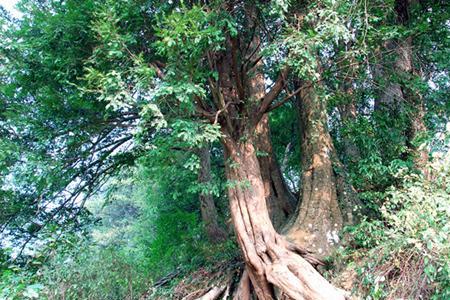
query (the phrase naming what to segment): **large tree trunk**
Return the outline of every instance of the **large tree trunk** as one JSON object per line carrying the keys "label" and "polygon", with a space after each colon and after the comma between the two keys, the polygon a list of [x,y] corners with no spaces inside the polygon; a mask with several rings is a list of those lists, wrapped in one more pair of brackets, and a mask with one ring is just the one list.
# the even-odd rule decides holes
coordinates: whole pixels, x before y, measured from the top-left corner
{"label": "large tree trunk", "polygon": [[333,159],[337,160],[332,140],[327,128],[326,102],[318,96],[313,83],[304,82],[304,88],[300,94],[300,108],[302,139],[301,144],[302,154],[301,203],[297,210],[297,215],[287,230],[287,237],[296,243],[315,252],[320,258],[328,255],[339,241],[338,234],[343,225],[343,218],[338,199],[338,191],[336,185],[336,179],[333,167]]}
{"label": "large tree trunk", "polygon": [[[226,169],[226,175],[230,182],[228,192],[230,203],[230,209],[239,245],[242,250],[246,266],[246,270],[258,299],[275,299],[275,288],[293,299],[344,299],[344,295],[325,280],[299,253],[308,258],[307,252],[289,242],[275,231],[269,216],[265,198],[264,185],[255,149],[251,140],[237,141],[228,136],[223,139],[227,164]],[[314,258],[309,257],[310,262],[314,262]]]}
{"label": "large tree trunk", "polygon": [[[226,240],[226,232],[219,226],[218,221],[218,217],[217,212],[212,193],[202,192],[199,194],[200,208],[201,212],[202,220],[205,226],[206,232],[209,240],[214,243],[220,242]],[[211,171],[210,152],[208,147],[203,147],[198,150],[200,161],[200,168],[198,176],[198,180],[200,184],[204,186],[209,184],[211,180]]]}
{"label": "large tree trunk", "polygon": [[286,71],[282,72],[269,92],[265,93],[264,78],[261,68],[262,61],[259,52],[262,42],[259,37],[256,6],[246,1],[245,12],[248,22],[250,40],[227,37],[226,44],[227,50],[216,54],[211,64],[219,75],[217,82],[210,79],[213,99],[219,112],[224,112],[217,119],[221,126],[226,166],[225,171],[228,182],[228,195],[230,203],[230,210],[238,244],[242,252],[246,270],[238,290],[247,298],[250,283],[254,293],[261,300],[275,299],[277,293],[293,299],[344,299],[344,295],[324,279],[313,267],[310,263],[316,264],[320,262],[308,252],[276,232],[269,215],[264,182],[255,147],[256,129],[268,105],[278,95],[285,83]]}

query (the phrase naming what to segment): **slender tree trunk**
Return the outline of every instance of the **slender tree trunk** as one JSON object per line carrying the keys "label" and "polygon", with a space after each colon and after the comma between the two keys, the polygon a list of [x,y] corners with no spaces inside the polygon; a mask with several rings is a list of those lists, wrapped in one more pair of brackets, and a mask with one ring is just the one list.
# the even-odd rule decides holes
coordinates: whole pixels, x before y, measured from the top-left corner
{"label": "slender tree trunk", "polygon": [[[205,226],[207,235],[209,240],[214,243],[220,242],[226,240],[226,232],[219,226],[218,221],[218,216],[217,211],[212,194],[210,193],[201,192],[199,196],[201,214],[203,222]],[[211,172],[210,151],[208,147],[203,147],[199,149],[200,167],[198,178],[199,183],[203,185],[209,184],[211,180]]]}
{"label": "slender tree trunk", "polygon": [[[332,152],[333,168],[335,173],[337,193],[339,202],[343,216],[344,225],[352,225],[357,223],[362,207],[362,203],[359,199],[356,191],[350,182],[348,174],[348,166],[357,164],[361,158],[361,154],[357,145],[347,136],[343,136],[343,147],[344,163],[341,162],[334,146]],[[356,120],[357,116],[357,110],[355,102],[352,83],[351,79],[346,79],[343,88],[345,95],[347,98],[347,103],[339,106],[338,109],[341,117],[341,121],[345,126],[350,124]]]}
{"label": "slender tree trunk", "polygon": [[417,95],[416,109],[414,115],[410,121],[409,135],[410,147],[413,149],[414,161],[416,168],[422,172],[427,179],[430,176],[428,168],[429,156],[429,151],[425,145],[415,145],[414,142],[421,137],[427,134],[427,128],[424,121],[425,115],[425,109],[423,101],[421,96]]}
{"label": "slender tree trunk", "polygon": [[[283,178],[279,165],[273,152],[270,134],[269,117],[266,113],[256,127],[256,138],[254,142],[259,155],[258,159],[264,184],[264,191],[270,216],[273,224],[276,229],[280,229],[285,223],[289,215],[292,214],[295,208],[295,198],[289,190]],[[263,60],[258,60],[245,78],[246,93],[252,102],[262,98],[265,94],[265,83],[263,71]],[[248,61],[257,58],[260,54],[261,43],[259,29],[256,22],[258,18],[255,5],[246,3],[246,11],[250,28],[255,28],[255,32],[244,60]]]}
{"label": "slender tree trunk", "polygon": [[238,285],[233,296],[233,300],[251,300],[251,294],[252,296],[251,289],[251,283],[248,272],[245,268],[242,274]]}
{"label": "slender tree trunk", "polygon": [[[344,126],[347,126],[356,121],[357,115],[357,110],[354,91],[353,79],[357,74],[354,65],[356,65],[356,61],[352,57],[348,62],[344,55],[342,62],[339,66],[344,70],[345,78],[342,84],[341,89],[345,98],[345,102],[337,107],[340,115],[341,121]],[[351,140],[347,134],[343,138],[343,147],[344,161],[345,165],[351,164],[355,164],[361,159],[361,155],[357,146]],[[353,44],[352,42],[343,42],[342,46],[346,53],[352,50],[351,48]]]}
{"label": "slender tree trunk", "polygon": [[[354,102],[353,96],[353,92],[351,87],[347,87],[345,90],[346,95],[350,98],[348,103],[339,106],[338,108],[341,118],[341,120],[344,125],[348,125],[356,120],[357,114],[356,106]],[[343,136],[343,153],[346,161],[352,164],[356,163],[361,159],[361,155],[357,146],[348,136]]]}
{"label": "slender tree trunk", "polygon": [[409,37],[398,43],[396,51],[398,56],[395,65],[398,71],[406,84],[401,85],[402,100],[406,101],[409,106],[413,108],[413,113],[409,119],[408,138],[409,147],[412,149],[414,157],[414,162],[417,169],[423,172],[424,176],[428,176],[427,164],[428,162],[428,149],[415,144],[416,140],[427,133],[427,129],[425,123],[425,107],[422,95],[413,89],[407,86],[407,82],[413,78],[420,76],[414,67],[413,60],[413,42],[412,37]]}
{"label": "slender tree trunk", "polygon": [[236,141],[229,137],[223,139],[227,164],[226,169],[227,178],[230,182],[228,190],[230,205],[230,209],[239,245],[242,250],[248,275],[258,299],[275,299],[274,287],[278,288],[281,292],[293,299],[344,299],[344,295],[325,280],[299,253],[304,255],[312,262],[316,262],[313,257],[309,257],[306,251],[289,242],[275,231],[269,216],[265,198],[264,185],[255,148],[251,140],[241,141]]}
{"label": "slender tree trunk", "polygon": [[[425,108],[422,95],[407,85],[414,77],[420,77],[420,72],[414,67],[413,52],[413,38],[410,36],[398,41],[389,41],[385,43],[385,49],[395,54],[393,73],[401,80],[389,79],[385,85],[384,89],[375,102],[375,110],[383,109],[389,112],[404,111],[403,107],[408,104],[413,110],[413,114],[410,118],[409,128],[407,130],[409,147],[413,152],[415,165],[417,169],[422,171],[425,176],[428,176],[427,166],[428,160],[428,150],[420,145],[415,145],[415,140],[426,134],[427,130],[425,123]],[[397,23],[409,27],[411,6],[418,2],[414,0],[396,0],[395,4],[395,8],[397,15]],[[377,76],[386,77],[386,72],[378,69]]]}
{"label": "slender tree trunk", "polygon": [[338,199],[338,190],[336,186],[336,179],[332,161],[337,159],[332,140],[327,128],[326,102],[318,96],[313,84],[309,82],[304,82],[305,87],[300,94],[300,108],[302,139],[301,144],[302,156],[301,204],[297,209],[296,217],[290,225],[287,231],[287,237],[291,240],[304,247],[315,252],[320,258],[329,254],[333,248],[339,241],[338,234],[343,225],[343,218]]}
{"label": "slender tree trunk", "polygon": [[288,188],[281,172],[279,165],[273,152],[270,135],[269,120],[268,115],[265,115],[256,128],[256,138],[255,145],[258,152],[259,152],[258,159],[264,184],[264,190],[270,217],[274,226],[278,231],[285,223],[287,219],[295,210],[296,200]]}

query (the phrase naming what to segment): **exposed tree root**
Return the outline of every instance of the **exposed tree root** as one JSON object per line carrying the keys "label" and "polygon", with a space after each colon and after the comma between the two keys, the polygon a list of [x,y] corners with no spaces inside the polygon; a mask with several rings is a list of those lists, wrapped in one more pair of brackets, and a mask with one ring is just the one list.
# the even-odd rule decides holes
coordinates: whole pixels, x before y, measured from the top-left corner
{"label": "exposed tree root", "polygon": [[251,284],[248,272],[245,268],[242,274],[237,287],[233,295],[233,300],[250,300],[251,294]]}
{"label": "exposed tree root", "polygon": [[[173,288],[166,290],[170,295],[170,299],[187,300],[251,300],[260,299],[255,288],[252,283],[248,266],[244,266],[242,262],[238,261],[227,261],[218,263],[211,269],[201,268],[180,280],[178,284]],[[323,297],[304,297],[283,292],[283,287],[288,286],[293,282],[284,280],[286,273],[292,273],[288,280],[295,280],[309,295],[309,289],[314,289],[318,287],[311,287],[311,282],[306,283],[297,279],[304,277],[310,279],[311,272],[317,276],[321,276],[311,265],[317,266],[323,263],[319,260],[314,258],[311,253],[286,241],[285,239],[280,239],[287,243],[287,250],[293,257],[297,257],[302,263],[295,259],[289,263],[289,261],[284,259],[272,262],[272,267],[267,271],[268,281],[275,286],[271,290],[270,299],[284,300],[301,299],[323,299]],[[154,285],[151,292],[147,294],[141,299],[167,299],[167,294],[164,294],[164,286],[168,284],[178,276],[180,272],[176,271],[165,276]],[[155,295],[156,290],[161,288],[162,296]],[[345,294],[344,291],[337,289],[341,294]],[[322,283],[318,280],[317,285]],[[304,269],[305,265],[309,266]]]}
{"label": "exposed tree root", "polygon": [[[220,296],[224,294],[224,293],[227,288],[228,284],[225,285],[217,286],[216,286],[211,289],[205,294],[197,299],[198,300],[214,300],[219,299]],[[226,297],[225,295],[224,297]]]}
{"label": "exposed tree root", "polygon": [[[190,300],[194,299],[199,300],[215,300],[220,299],[225,300],[229,299],[236,300],[243,300],[260,299],[257,294],[251,282],[249,273],[245,267],[240,277],[238,284],[233,286],[233,278],[229,277],[226,281],[217,284],[211,288],[201,289],[194,292],[182,299],[185,300]],[[289,287],[292,282],[280,280],[281,279],[286,278],[286,269],[281,263],[273,266],[269,280],[271,282],[276,282],[276,284],[282,288],[278,288],[274,291],[275,299],[279,300],[306,299],[323,299],[323,294],[317,295],[311,294],[315,287],[310,287],[310,283],[306,284],[303,280],[298,283],[304,288],[304,293],[310,295],[308,298],[297,294],[288,294],[282,291],[283,288]],[[350,299],[350,293],[338,288],[335,289],[342,295],[342,299]],[[293,273],[294,275],[289,278],[291,280],[297,280],[298,273]],[[331,299],[335,299],[331,293],[330,295]],[[195,295],[199,297],[192,297]],[[307,274],[309,277],[311,274]]]}

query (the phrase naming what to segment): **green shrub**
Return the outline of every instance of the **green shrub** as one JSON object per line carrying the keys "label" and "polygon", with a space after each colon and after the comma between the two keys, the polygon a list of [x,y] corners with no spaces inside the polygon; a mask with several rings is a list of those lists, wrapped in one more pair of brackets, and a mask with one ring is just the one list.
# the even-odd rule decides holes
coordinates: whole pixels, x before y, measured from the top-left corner
{"label": "green shrub", "polygon": [[42,291],[44,287],[43,285],[37,282],[37,277],[35,272],[23,268],[13,267],[9,267],[11,268],[1,270],[0,277],[0,300],[11,300],[34,299],[41,299]]}
{"label": "green shrub", "polygon": [[360,278],[360,286],[367,295],[368,299],[450,299],[450,243],[449,239],[450,231],[450,154],[446,158],[438,160],[431,168],[431,181],[416,175],[406,175],[402,187],[389,189],[384,204],[381,208],[382,220],[364,221],[356,227],[347,230],[353,239],[353,248],[359,248],[360,256],[364,255],[364,266],[359,270]]}
{"label": "green shrub", "polygon": [[58,255],[49,262],[42,271],[42,275],[41,279],[45,286],[45,296],[49,299],[87,299],[97,300],[108,299],[138,299],[142,293],[148,287],[149,283],[148,271],[143,267],[144,257],[136,257],[136,251],[131,255],[127,253],[122,249],[112,246],[103,247],[87,242],[77,244],[77,248],[62,255]]}

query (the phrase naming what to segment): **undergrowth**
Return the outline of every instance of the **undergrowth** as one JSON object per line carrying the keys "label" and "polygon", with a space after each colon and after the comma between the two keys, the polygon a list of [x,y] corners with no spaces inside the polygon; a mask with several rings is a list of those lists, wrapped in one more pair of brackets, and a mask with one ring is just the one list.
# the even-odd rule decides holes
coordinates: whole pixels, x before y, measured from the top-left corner
{"label": "undergrowth", "polygon": [[353,292],[368,299],[450,299],[450,244],[449,240],[450,228],[450,156],[437,160],[430,168],[430,175],[428,179],[415,175],[408,175],[402,174],[404,181],[401,186],[388,189],[385,199],[380,211],[382,218],[375,220],[364,220],[357,226],[347,228],[346,232],[350,237],[351,242],[348,248],[340,252],[342,256],[337,260],[342,260],[356,270],[356,281]]}

